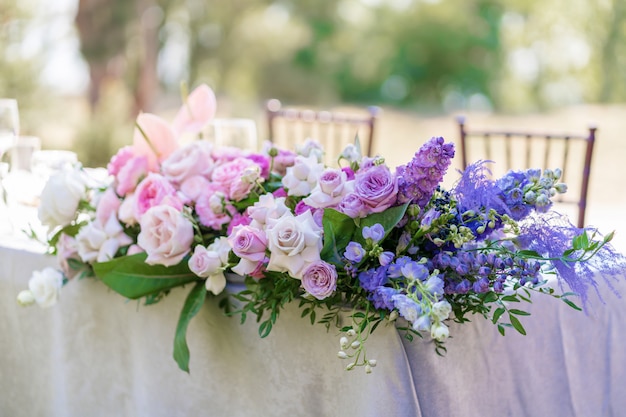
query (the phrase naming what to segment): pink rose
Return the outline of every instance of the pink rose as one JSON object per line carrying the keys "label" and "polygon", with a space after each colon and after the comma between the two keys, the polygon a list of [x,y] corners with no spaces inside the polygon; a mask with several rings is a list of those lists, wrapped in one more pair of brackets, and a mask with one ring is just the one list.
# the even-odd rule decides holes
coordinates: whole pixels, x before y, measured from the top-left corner
{"label": "pink rose", "polygon": [[265,253],[267,246],[267,240],[264,231],[250,226],[238,226],[233,229],[233,233],[227,238],[233,252],[239,257],[252,261],[260,261],[265,257]]}
{"label": "pink rose", "polygon": [[154,172],[158,171],[158,167],[160,163],[171,155],[178,147],[178,143],[173,130],[167,122],[155,115],[147,113],[141,113],[136,120],[136,124],[142,129],[136,128],[133,139],[133,152],[135,156],[146,156],[148,160],[148,169]]}
{"label": "pink rose", "polygon": [[194,230],[191,221],[184,216],[181,212],[172,207],[165,205],[153,207],[146,211],[140,220],[141,231],[138,236],[138,245],[145,250],[148,255],[146,263],[150,265],[158,264],[168,266],[176,265],[190,252],[194,237]]}
{"label": "pink rose", "polygon": [[212,147],[210,143],[206,141],[194,141],[188,145],[173,152],[162,164],[161,171],[166,178],[175,184],[181,184],[187,179],[194,176],[208,176],[213,168],[214,162],[211,156]]}
{"label": "pink rose", "polygon": [[320,260],[320,261],[313,263],[307,267],[302,276],[302,285],[305,290],[314,297],[320,300],[322,300],[333,294],[336,289],[338,275],[335,266]]}
{"label": "pink rose", "polygon": [[394,174],[384,165],[377,165],[369,168],[365,170],[361,170],[356,174],[354,192],[364,203],[368,208],[370,213],[375,213],[384,211],[396,202],[398,190],[398,183]]}
{"label": "pink rose", "polygon": [[188,178],[184,180],[180,186],[180,191],[190,200],[195,202],[203,193],[205,189],[210,188],[211,184],[208,179],[200,175],[196,175]]}
{"label": "pink rose", "polygon": [[189,259],[188,264],[190,270],[199,277],[206,278],[219,272],[223,265],[219,255],[216,251],[212,251],[198,244],[194,249],[193,253]]}
{"label": "pink rose", "polygon": [[187,132],[198,133],[210,120],[214,118],[216,110],[216,98],[212,89],[204,83],[193,90],[186,99],[186,101],[181,107],[174,119],[172,124],[175,131],[179,133]]}
{"label": "pink rose", "polygon": [[267,239],[263,230],[248,226],[238,226],[234,228],[233,233],[227,238],[234,254],[240,257],[240,263],[231,269],[239,275],[248,275],[258,269],[259,263],[264,260],[267,247]]}
{"label": "pink rose", "polygon": [[119,209],[121,204],[120,200],[112,188],[108,188],[100,197],[97,203],[95,218],[102,224],[105,224],[112,215],[117,218],[117,213]]}
{"label": "pink rose", "polygon": [[159,174],[151,173],[138,185],[134,194],[135,202],[136,214],[138,217],[144,214],[150,208],[167,202],[170,203],[176,203],[176,190],[174,187],[166,178]]}
{"label": "pink rose", "polygon": [[317,184],[311,191],[310,195],[303,200],[308,205],[312,207],[319,208],[333,207],[340,203],[344,196],[348,193],[352,191],[353,186],[353,182],[348,182],[346,173],[338,169],[328,168],[323,171],[318,180]]}

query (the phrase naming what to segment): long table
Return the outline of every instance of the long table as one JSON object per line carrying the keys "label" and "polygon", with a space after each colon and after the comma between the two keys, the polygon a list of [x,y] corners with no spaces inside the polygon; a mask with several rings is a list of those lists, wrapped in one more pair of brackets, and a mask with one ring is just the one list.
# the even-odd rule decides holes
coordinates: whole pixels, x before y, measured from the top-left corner
{"label": "long table", "polygon": [[[596,301],[589,315],[574,310],[558,300],[536,296],[529,308],[531,316],[522,319],[528,333],[526,337],[510,331],[502,338],[495,326],[478,316],[471,323],[452,326],[445,357],[435,355],[433,343],[423,340],[408,341],[392,326],[380,327],[368,340],[368,356],[377,359],[378,365],[369,376],[361,368],[345,372],[346,362],[336,358],[340,335],[302,319],[296,305],[286,308],[268,338],[259,339],[257,323],[251,319],[241,326],[238,317],[225,317],[214,300],[206,303],[187,331],[191,355],[190,374],[180,371],[172,357],[172,344],[179,313],[189,288],[177,288],[156,305],[146,306],[117,295],[92,278],[70,283],[62,291],[58,306],[48,309],[18,307],[15,300],[34,270],[56,265],[55,259],[43,253],[42,248],[16,240],[0,241],[0,376],[0,416],[58,416],[149,416],[427,416],[620,416],[626,411],[626,348],[626,304],[611,293],[604,293],[606,305]],[[615,286],[626,295],[625,278]]]}

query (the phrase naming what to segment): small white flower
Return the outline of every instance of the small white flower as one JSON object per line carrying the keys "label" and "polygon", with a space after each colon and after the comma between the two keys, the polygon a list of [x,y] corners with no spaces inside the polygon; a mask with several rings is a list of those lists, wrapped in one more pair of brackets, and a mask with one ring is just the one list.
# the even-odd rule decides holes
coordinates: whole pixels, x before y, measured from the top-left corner
{"label": "small white flower", "polygon": [[348,357],[347,353],[343,351],[339,351],[337,355],[340,359],[346,359]]}
{"label": "small white flower", "polygon": [[17,297],[17,301],[20,306],[29,306],[35,303],[35,298],[33,294],[30,290],[24,290],[19,293]]}
{"label": "small white flower", "polygon": [[36,303],[43,308],[47,308],[56,304],[60,290],[63,284],[63,277],[61,272],[51,267],[48,267],[39,271],[34,271],[32,276],[29,281],[28,287]]}
{"label": "small white flower", "polygon": [[449,331],[448,327],[444,324],[442,323],[438,323],[440,324],[434,324],[431,329],[431,337],[436,340],[441,341],[442,341],[449,337]]}

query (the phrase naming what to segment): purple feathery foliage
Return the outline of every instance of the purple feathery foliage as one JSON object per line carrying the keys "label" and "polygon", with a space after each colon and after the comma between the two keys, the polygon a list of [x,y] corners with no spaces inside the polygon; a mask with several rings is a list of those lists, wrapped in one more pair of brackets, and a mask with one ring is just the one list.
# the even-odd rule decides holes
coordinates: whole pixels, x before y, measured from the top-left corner
{"label": "purple feathery foliage", "polygon": [[510,214],[509,208],[500,196],[501,190],[489,177],[490,172],[486,165],[488,161],[479,161],[468,166],[465,170],[452,191],[458,202],[460,211],[482,209],[483,207],[487,213],[490,209],[494,209],[501,214]]}
{"label": "purple feathery foliage", "polygon": [[414,158],[407,164],[397,168],[396,176],[398,179],[398,202],[402,204],[411,201],[423,207],[427,204],[433,193],[436,188],[442,180],[454,156],[455,152],[453,143],[446,143],[442,137],[433,137],[420,148],[415,154]]}
{"label": "purple feathery foliage", "polygon": [[[626,257],[614,249],[610,244],[605,244],[595,256],[585,262],[568,263],[558,260],[552,261],[561,285],[565,282],[571,290],[579,295],[585,311],[587,311],[589,297],[588,293],[591,288],[595,291],[600,301],[604,302],[599,290],[599,285],[596,279],[601,277],[616,296],[621,297],[612,283],[618,280],[626,268]],[[563,255],[564,251],[571,248],[573,238],[582,233],[584,229],[580,229],[570,223],[567,217],[555,212],[547,214],[534,215],[527,221],[520,223],[521,229],[519,237],[519,242],[522,248],[534,250],[544,257],[558,258]],[[587,227],[586,231],[595,231]]]}

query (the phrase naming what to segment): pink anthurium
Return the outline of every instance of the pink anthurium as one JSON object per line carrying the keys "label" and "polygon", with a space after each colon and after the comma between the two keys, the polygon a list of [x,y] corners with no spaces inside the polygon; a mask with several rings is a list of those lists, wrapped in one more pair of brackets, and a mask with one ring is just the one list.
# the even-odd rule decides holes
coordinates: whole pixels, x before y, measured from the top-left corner
{"label": "pink anthurium", "polygon": [[135,130],[133,140],[133,151],[136,156],[146,156],[148,159],[148,167],[149,171],[157,171],[159,163],[171,155],[179,146],[174,132],[171,127],[166,121],[155,115],[148,113],[142,113],[137,117]]}
{"label": "pink anthurium", "polygon": [[188,96],[176,115],[172,124],[174,130],[178,133],[189,132],[194,133],[198,133],[210,120],[214,118],[216,111],[216,98],[212,89],[205,84],[202,84],[194,89]]}

